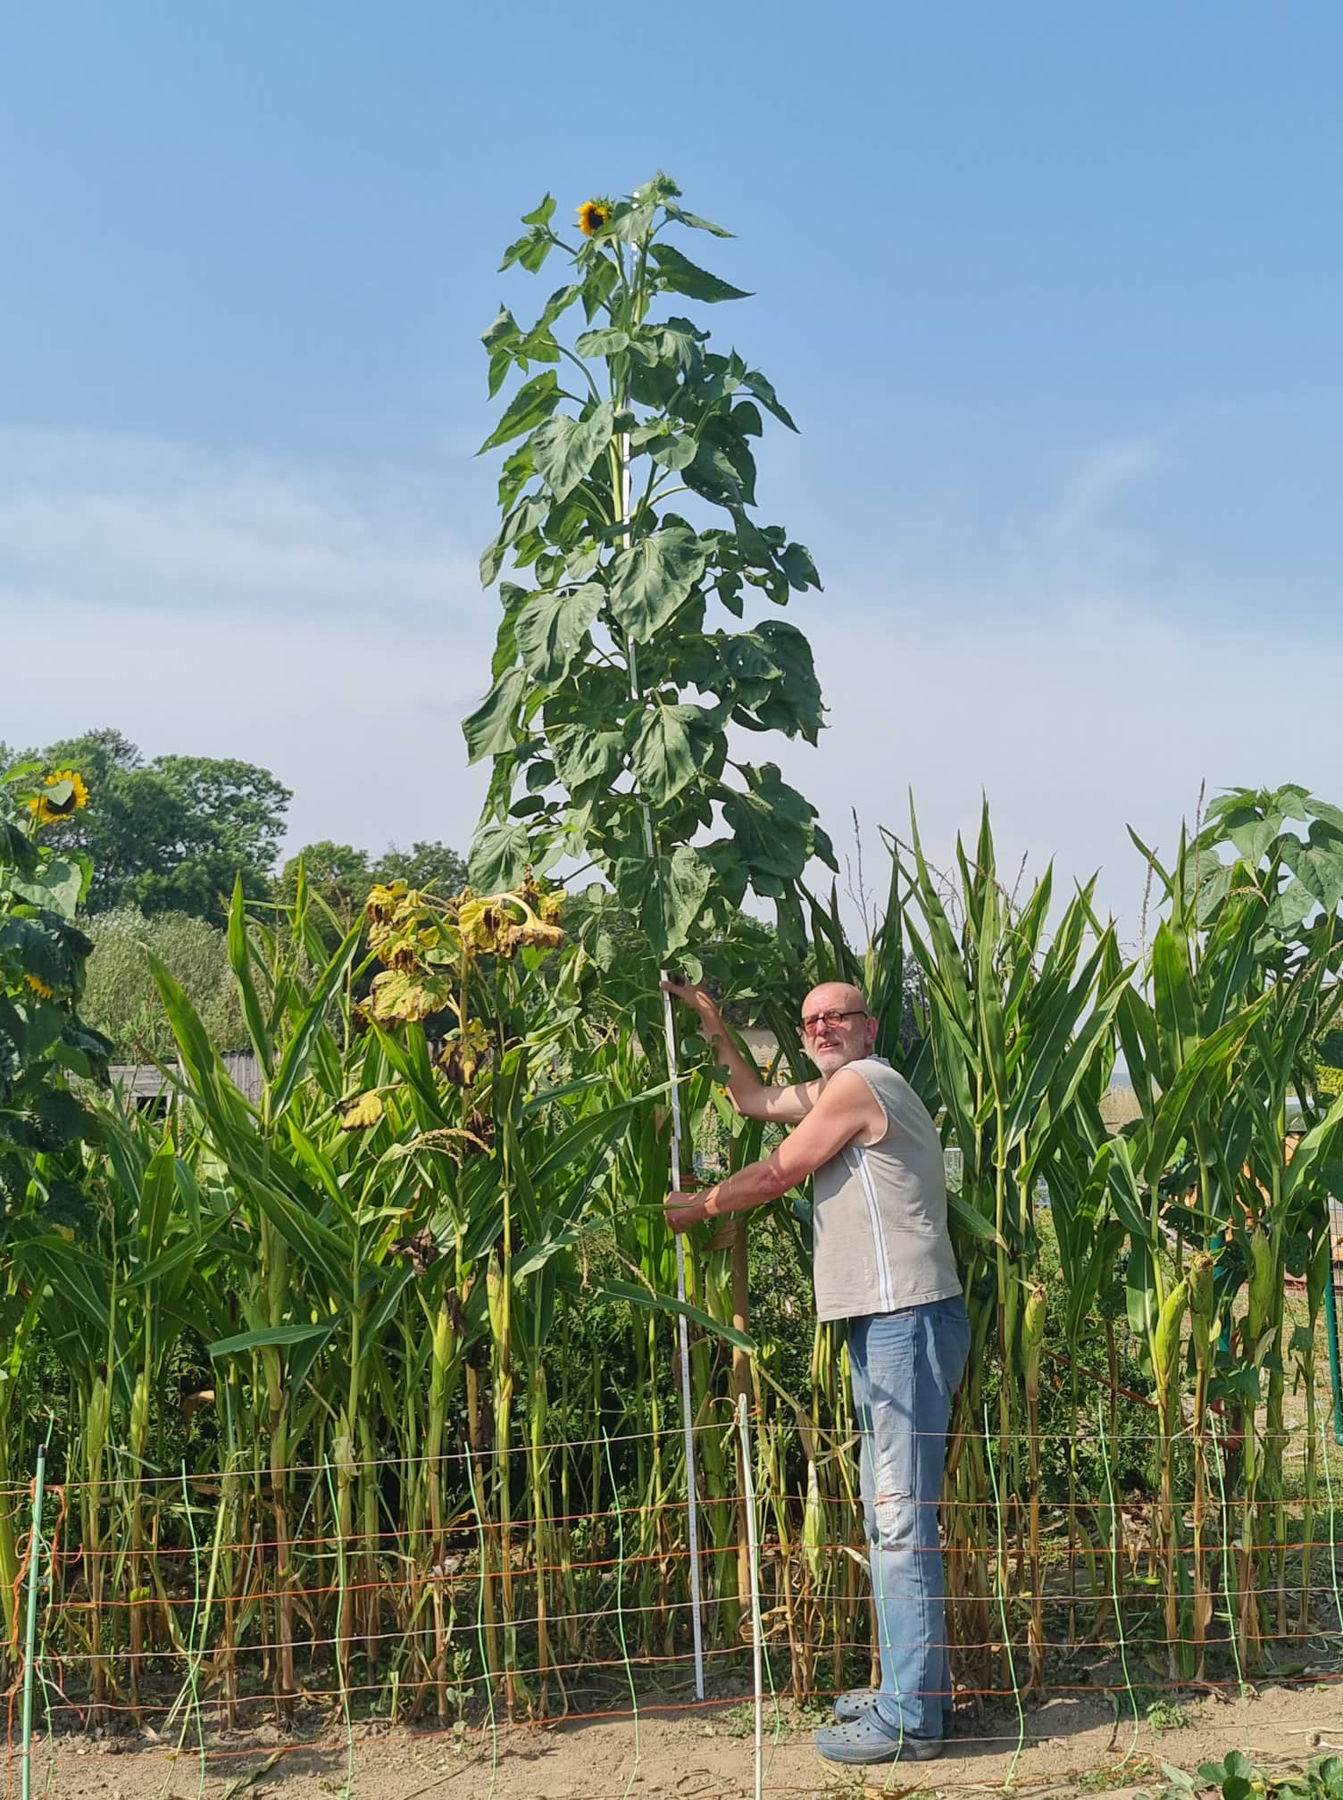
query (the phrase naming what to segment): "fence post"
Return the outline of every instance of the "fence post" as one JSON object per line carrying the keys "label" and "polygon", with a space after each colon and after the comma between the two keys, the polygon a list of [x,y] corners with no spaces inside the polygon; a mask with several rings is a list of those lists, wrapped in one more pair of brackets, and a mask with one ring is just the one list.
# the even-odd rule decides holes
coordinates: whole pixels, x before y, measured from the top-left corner
{"label": "fence post", "polygon": [[34,1657],[41,1550],[41,1528],[43,1508],[46,1444],[38,1444],[34,1482],[31,1537],[29,1550],[22,1709],[21,1767],[21,1800],[31,1800],[31,1754]]}
{"label": "fence post", "polygon": [[748,1556],[750,1573],[754,1714],[754,1800],[763,1800],[763,1701],[762,1660],[763,1634],[759,1587],[759,1565],[755,1499],[747,1394],[738,1395],[738,1415],[745,1500],[747,1513]]}
{"label": "fence post", "polygon": [[1337,1444],[1343,1445],[1343,1373],[1340,1369],[1340,1353],[1336,1275],[1332,1254],[1332,1233],[1334,1204],[1331,1200],[1331,1232],[1329,1277],[1325,1293],[1328,1349],[1330,1365],[1334,1439]]}

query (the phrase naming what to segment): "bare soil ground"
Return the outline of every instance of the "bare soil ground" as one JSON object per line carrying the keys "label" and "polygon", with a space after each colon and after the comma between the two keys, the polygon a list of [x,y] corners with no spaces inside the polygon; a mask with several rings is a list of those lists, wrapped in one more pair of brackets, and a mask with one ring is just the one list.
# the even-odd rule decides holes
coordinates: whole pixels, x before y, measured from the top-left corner
{"label": "bare soil ground", "polygon": [[[336,1720],[313,1742],[269,1730],[219,1735],[208,1742],[204,1771],[196,1749],[181,1753],[145,1737],[108,1741],[74,1736],[34,1745],[32,1793],[60,1800],[328,1800],[348,1792],[362,1800],[684,1800],[731,1800],[754,1793],[752,1707],[737,1703],[688,1711],[641,1713],[637,1739],[630,1717],[484,1732],[363,1728],[351,1754]],[[1266,1686],[1232,1699],[1188,1698],[1165,1730],[1121,1718],[1105,1694],[1059,1697],[1027,1713],[1021,1752],[1015,1711],[958,1714],[956,1732],[939,1762],[847,1772],[821,1761],[811,1746],[811,1731],[820,1716],[787,1707],[777,1725],[770,1707],[765,1714],[765,1793],[797,1798],[875,1793],[986,1794],[1008,1790],[1038,1797],[1105,1791],[1118,1797],[1161,1789],[1163,1761],[1191,1770],[1236,1748],[1273,1773],[1343,1748],[1343,1684]],[[17,1757],[11,1752],[6,1791],[18,1792]]]}

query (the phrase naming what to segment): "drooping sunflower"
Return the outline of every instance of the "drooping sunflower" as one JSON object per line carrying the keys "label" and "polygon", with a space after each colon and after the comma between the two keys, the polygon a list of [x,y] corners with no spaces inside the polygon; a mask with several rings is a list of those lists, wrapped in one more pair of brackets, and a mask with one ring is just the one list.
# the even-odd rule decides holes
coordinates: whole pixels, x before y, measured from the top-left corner
{"label": "drooping sunflower", "polygon": [[54,770],[46,776],[44,786],[48,791],[64,783],[70,783],[71,793],[62,801],[56,801],[43,791],[36,794],[28,801],[29,809],[36,817],[38,823],[42,825],[60,823],[88,804],[88,790],[78,771],[69,768]]}
{"label": "drooping sunflower", "polygon": [[38,997],[45,1000],[51,999],[53,995],[53,989],[34,974],[25,974],[25,982]]}
{"label": "drooping sunflower", "polygon": [[584,236],[592,237],[608,223],[611,213],[610,203],[602,199],[591,199],[586,201],[577,209],[580,228]]}

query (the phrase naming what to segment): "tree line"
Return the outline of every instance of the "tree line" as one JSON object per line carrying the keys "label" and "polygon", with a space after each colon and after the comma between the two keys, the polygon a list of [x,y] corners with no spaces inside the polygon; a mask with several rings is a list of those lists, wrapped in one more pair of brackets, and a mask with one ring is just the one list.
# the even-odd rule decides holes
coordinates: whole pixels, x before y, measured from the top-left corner
{"label": "tree line", "polygon": [[282,905],[293,899],[300,864],[329,917],[333,945],[357,913],[373,883],[399,880],[447,895],[466,883],[465,862],[448,844],[419,840],[407,848],[390,845],[379,854],[350,844],[321,839],[282,856],[291,791],[271,770],[241,759],[169,754],[147,758],[123,732],[103,727],[35,749],[16,750],[0,743],[0,772],[25,762],[77,770],[88,790],[88,803],[60,826],[61,848],[86,853],[94,872],[81,909],[82,923],[95,944],[88,966],[84,1016],[111,1039],[123,1060],[167,1055],[172,1041],[150,971],[148,951],[165,964],[209,1022],[217,1042],[242,1048],[247,1040],[229,970],[225,932],[230,896],[238,879],[249,902]]}

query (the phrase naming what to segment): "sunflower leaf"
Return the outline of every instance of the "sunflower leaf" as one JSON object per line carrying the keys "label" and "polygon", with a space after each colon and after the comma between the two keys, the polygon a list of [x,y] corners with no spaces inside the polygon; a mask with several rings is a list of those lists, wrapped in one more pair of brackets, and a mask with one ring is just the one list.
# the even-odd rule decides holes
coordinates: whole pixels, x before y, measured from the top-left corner
{"label": "sunflower leaf", "polygon": [[495,429],[479,448],[478,455],[497,447],[534,428],[553,413],[560,397],[557,377],[553,370],[546,369],[517,390]]}
{"label": "sunflower leaf", "polygon": [[620,625],[640,642],[646,642],[680,609],[703,574],[706,554],[696,533],[688,525],[670,525],[623,550],[614,558],[611,597],[612,612]]}
{"label": "sunflower leaf", "polygon": [[639,723],[631,757],[631,764],[642,793],[657,806],[665,806],[692,781],[709,747],[706,730],[707,716],[700,708],[689,705],[657,705],[647,711]]}
{"label": "sunflower leaf", "polygon": [[670,244],[655,244],[650,247],[650,253],[657,266],[661,286],[666,290],[683,294],[691,298],[711,303],[750,297],[747,291],[738,288],[692,262]]}
{"label": "sunflower leaf", "polygon": [[798,429],[790,414],[778,399],[772,384],[759,371],[748,371],[744,377],[742,385],[770,411],[772,415],[788,428],[796,433]]}
{"label": "sunflower leaf", "polygon": [[694,847],[680,846],[669,855],[622,863],[615,872],[616,887],[624,903],[638,906],[642,926],[656,957],[660,962],[685,945],[707,898],[714,874],[711,866]]}
{"label": "sunflower leaf", "polygon": [[800,878],[815,847],[814,809],[799,792],[782,780],[778,767],[770,762],[757,768],[743,765],[749,790],[724,793],[722,813],[753,876],[774,877],[786,882]]}
{"label": "sunflower leaf", "polygon": [[481,342],[492,356],[508,345],[516,341],[520,335],[520,329],[515,318],[509,308],[503,306],[490,326],[482,336]]}
{"label": "sunflower leaf", "polygon": [[574,342],[575,353],[580,357],[587,359],[612,356],[628,348],[630,341],[629,334],[621,328],[607,327],[583,332]]}
{"label": "sunflower leaf", "polygon": [[686,210],[671,202],[664,202],[664,210],[669,218],[688,228],[704,231],[720,238],[733,238],[735,234],[716,224]]}
{"label": "sunflower leaf", "polygon": [[517,647],[527,672],[537,681],[554,684],[565,677],[579,652],[585,635],[605,599],[605,591],[599,582],[589,582],[571,591],[559,593],[541,591],[531,595],[518,612],[515,625]]}
{"label": "sunflower leaf", "polygon": [[565,499],[588,473],[597,457],[604,451],[612,436],[615,413],[610,402],[603,402],[585,419],[577,421],[563,414],[549,418],[532,433],[529,444],[537,473],[549,484],[558,500]]}
{"label": "sunflower leaf", "polygon": [[821,588],[820,579],[811,555],[804,545],[793,541],[787,545],[779,557],[779,564],[793,589],[803,591],[809,587]]}
{"label": "sunflower leaf", "polygon": [[84,898],[90,881],[91,866],[83,856],[63,855],[46,858],[30,877],[12,879],[10,885],[15,896],[34,904],[46,907],[68,920],[74,918],[77,908]]}
{"label": "sunflower leaf", "polygon": [[514,668],[507,671],[495,684],[480,706],[463,721],[462,728],[469,752],[469,762],[473,763],[488,755],[498,754],[513,747],[517,714],[526,680],[525,669]]}
{"label": "sunflower leaf", "polygon": [[624,742],[621,732],[608,730],[595,730],[585,725],[567,725],[550,729],[548,736],[555,767],[561,780],[570,793],[590,782],[612,780],[622,767]]}
{"label": "sunflower leaf", "polygon": [[697,448],[693,435],[688,433],[661,436],[653,440],[650,455],[654,461],[670,470],[677,471],[687,468],[695,459]]}
{"label": "sunflower leaf", "polygon": [[493,894],[514,888],[522,878],[529,856],[529,839],[525,824],[514,823],[488,823],[477,832],[469,857],[468,872],[471,885],[479,893]]}

